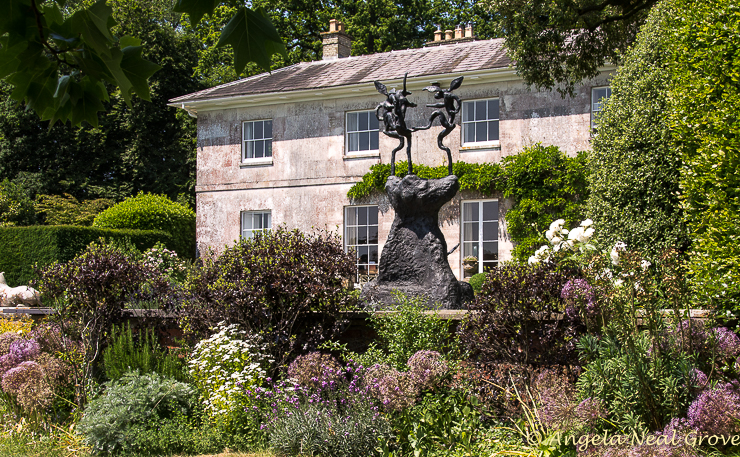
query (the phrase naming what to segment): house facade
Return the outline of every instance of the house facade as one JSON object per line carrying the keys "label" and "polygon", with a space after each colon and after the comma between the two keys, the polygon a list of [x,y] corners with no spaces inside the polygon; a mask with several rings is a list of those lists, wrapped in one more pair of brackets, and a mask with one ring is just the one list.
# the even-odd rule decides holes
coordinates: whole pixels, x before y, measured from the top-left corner
{"label": "house facade", "polygon": [[[196,207],[198,249],[222,249],[236,240],[282,224],[305,231],[322,228],[339,232],[347,249],[355,249],[361,281],[375,273],[394,215],[385,195],[377,194],[355,202],[346,193],[376,163],[390,163],[391,152],[399,142],[382,134],[374,109],[386,98],[375,90],[373,80],[400,90],[406,73],[410,100],[418,105],[406,112],[409,126],[424,126],[432,110],[424,105],[436,102],[423,88],[435,82],[446,88],[455,77],[464,76],[463,86],[454,92],[464,101],[457,127],[445,140],[455,162],[496,162],[538,142],[555,145],[570,155],[590,148],[591,123],[603,97],[608,96],[609,70],[579,87],[574,97],[563,98],[556,92],[530,90],[517,75],[503,47],[503,40],[473,40],[471,30],[436,36],[425,48],[349,57],[350,40],[338,22],[332,21],[330,31],[324,34],[324,56],[322,61],[305,62],[173,99],[170,104],[186,110],[198,119]],[[471,192],[461,192],[440,211],[440,226],[450,248],[459,245],[449,256],[450,266],[459,280],[510,258],[512,244],[503,219],[511,203],[500,196],[487,197]],[[437,122],[431,129],[415,133],[412,146],[412,163],[436,166],[446,164],[446,154],[437,148],[436,138],[441,129]],[[472,255],[478,263],[465,268],[461,259]],[[404,151],[398,152],[395,160],[406,160]]]}

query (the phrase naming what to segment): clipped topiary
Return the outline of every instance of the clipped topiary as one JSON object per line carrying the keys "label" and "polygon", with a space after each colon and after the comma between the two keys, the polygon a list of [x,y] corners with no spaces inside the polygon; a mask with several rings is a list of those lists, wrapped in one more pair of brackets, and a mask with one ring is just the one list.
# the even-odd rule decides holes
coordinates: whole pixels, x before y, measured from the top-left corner
{"label": "clipped topiary", "polygon": [[618,241],[625,242],[628,247],[655,256],[671,247],[686,248],[688,240],[678,195],[681,164],[679,152],[673,145],[667,115],[670,108],[666,91],[671,84],[670,69],[670,25],[679,12],[669,3],[661,3],[654,8],[639,34],[635,46],[627,55],[611,85],[612,95],[598,118],[598,131],[593,140],[593,151],[590,157],[588,215],[600,229],[595,242],[604,245],[613,245]]}
{"label": "clipped topiary", "polygon": [[476,294],[480,292],[481,292],[483,283],[484,283],[485,279],[485,273],[478,273],[470,277],[469,282],[469,283],[473,289]]}
{"label": "clipped topiary", "polygon": [[195,213],[190,209],[171,200],[166,196],[140,192],[138,195],[131,197],[99,214],[92,223],[94,227],[122,229],[161,230],[171,233],[174,239],[173,247],[180,256],[193,259],[195,255]]}

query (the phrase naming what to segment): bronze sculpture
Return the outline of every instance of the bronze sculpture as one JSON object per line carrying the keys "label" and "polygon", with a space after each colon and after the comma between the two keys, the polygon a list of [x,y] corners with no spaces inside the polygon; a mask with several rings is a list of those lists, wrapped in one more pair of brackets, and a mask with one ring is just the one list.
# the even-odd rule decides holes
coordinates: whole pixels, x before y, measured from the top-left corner
{"label": "bronze sculpture", "polygon": [[407,90],[407,72],[404,76],[402,91],[398,92],[394,89],[389,92],[384,84],[374,80],[375,88],[388,98],[377,106],[375,112],[376,118],[384,123],[385,127],[384,134],[390,137],[400,140],[399,146],[392,151],[391,162],[391,175],[395,175],[395,154],[404,147],[405,141],[408,163],[408,174],[412,174],[413,170],[411,158],[411,149],[412,133],[419,130],[430,129],[435,118],[439,118],[441,124],[444,128],[437,138],[438,147],[447,153],[448,161],[448,176],[453,174],[452,154],[450,149],[443,144],[443,139],[456,127],[455,120],[456,114],[460,112],[461,106],[461,99],[451,92],[460,87],[463,80],[462,76],[455,79],[451,82],[449,89],[442,89],[437,82],[423,89],[434,94],[434,98],[441,101],[434,104],[427,104],[428,107],[437,108],[431,115],[427,126],[412,128],[407,127],[405,118],[407,107],[417,107],[406,97],[412,93]]}

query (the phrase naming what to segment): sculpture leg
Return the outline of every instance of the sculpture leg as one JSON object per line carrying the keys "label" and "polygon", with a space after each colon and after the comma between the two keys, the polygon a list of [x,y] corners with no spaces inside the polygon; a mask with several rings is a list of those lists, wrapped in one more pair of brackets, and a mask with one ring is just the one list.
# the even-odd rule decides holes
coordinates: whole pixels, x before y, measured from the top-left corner
{"label": "sculpture leg", "polygon": [[395,176],[395,158],[396,152],[402,149],[404,145],[404,137],[398,137],[400,141],[400,144],[392,151],[391,164],[391,176]]}
{"label": "sculpture leg", "polygon": [[451,129],[447,128],[438,135],[438,147],[443,150],[447,153],[448,161],[448,175],[453,175],[452,161],[451,150],[443,144],[443,139],[453,130]]}
{"label": "sculpture leg", "polygon": [[412,162],[411,157],[411,138],[409,135],[408,139],[407,150],[408,170],[409,175],[413,174]]}

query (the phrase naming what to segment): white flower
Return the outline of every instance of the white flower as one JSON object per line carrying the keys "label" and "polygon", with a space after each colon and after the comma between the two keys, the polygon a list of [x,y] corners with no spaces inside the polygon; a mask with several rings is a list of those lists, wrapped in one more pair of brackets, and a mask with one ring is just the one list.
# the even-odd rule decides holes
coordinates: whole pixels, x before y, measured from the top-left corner
{"label": "white flower", "polygon": [[551,229],[546,231],[545,235],[548,241],[552,241],[553,236],[554,238],[555,232],[555,231]]}
{"label": "white flower", "polygon": [[558,237],[553,237],[551,241],[551,242],[554,246],[559,245],[562,241],[562,239]]}
{"label": "white flower", "polygon": [[564,219],[559,219],[557,220],[552,222],[549,228],[554,231],[558,231],[561,229],[565,222]]}
{"label": "white flower", "polygon": [[569,232],[568,236],[568,240],[577,241],[582,242],[582,238],[584,233],[584,228],[582,227],[576,227]]}
{"label": "white flower", "polygon": [[588,228],[584,231],[584,235],[585,241],[583,242],[586,242],[591,239],[594,233],[594,229],[592,228]]}
{"label": "white flower", "polygon": [[535,256],[533,255],[528,258],[528,264],[532,265],[535,264],[539,263],[540,260]]}
{"label": "white flower", "polygon": [[618,279],[614,281],[615,288],[616,287],[621,287],[623,283],[623,280],[619,279]]}
{"label": "white flower", "polygon": [[581,225],[582,227],[587,228],[585,227],[590,227],[593,223],[593,221],[591,219],[587,219],[583,221],[582,220]]}
{"label": "white flower", "polygon": [[646,260],[642,260],[640,264],[643,271],[647,270],[651,265],[651,263],[650,262]]}

